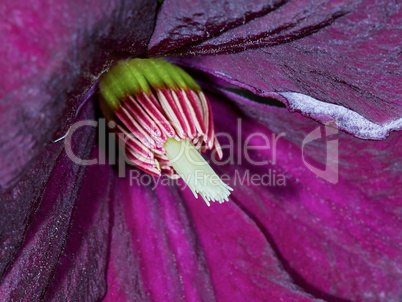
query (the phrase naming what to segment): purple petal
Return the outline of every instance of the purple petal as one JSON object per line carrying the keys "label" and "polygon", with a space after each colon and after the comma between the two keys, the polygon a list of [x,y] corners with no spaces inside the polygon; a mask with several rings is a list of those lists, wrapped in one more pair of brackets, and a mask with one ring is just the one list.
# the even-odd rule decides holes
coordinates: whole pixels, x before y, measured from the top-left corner
{"label": "purple petal", "polygon": [[[300,1],[288,1],[281,6],[277,6],[274,10],[262,17],[254,19],[247,23],[241,25],[209,39],[201,43],[192,46],[184,51],[194,54],[224,54],[242,51],[253,48],[259,48],[287,43],[311,35],[324,28],[329,26],[339,18],[347,14],[356,9],[356,4],[349,0],[329,1],[322,0],[316,1],[304,0]],[[184,52],[180,49],[172,51],[179,54]]]}
{"label": "purple petal", "polygon": [[[54,277],[46,295],[46,300],[63,301],[67,296],[70,301],[83,301],[87,300],[98,301],[106,294],[108,286],[106,278],[106,270],[109,256],[110,216],[109,210],[110,206],[110,195],[114,193],[112,186],[115,175],[114,171],[110,166],[100,165],[95,165],[87,168],[80,183],[75,186],[80,188],[72,218],[70,222],[70,228],[63,252],[57,264]],[[99,153],[99,148],[95,145],[89,158],[97,158]]]}
{"label": "purple petal", "polygon": [[[63,141],[48,146],[36,161],[23,180],[9,193],[1,192],[1,213],[0,222],[1,238],[0,295],[4,300],[27,301],[37,301],[45,297],[58,300],[67,297],[77,300],[90,297],[98,301],[106,292],[105,274],[107,254],[108,215],[107,190],[109,167],[95,166],[88,168],[73,163],[64,150]],[[95,129],[91,127],[82,127],[75,132],[71,145],[75,154],[81,158],[88,158],[91,152],[97,152],[97,148],[93,148],[95,139]],[[94,119],[94,108],[88,103],[81,113],[82,117],[88,119]]]}
{"label": "purple petal", "polygon": [[[402,74],[399,62],[399,54],[400,48],[396,38],[401,32],[397,25],[401,7],[389,5],[389,12],[380,1],[363,1],[355,10],[338,19],[329,26],[310,36],[286,44],[228,55],[196,57],[175,60],[176,62],[205,71],[229,82],[247,89],[259,95],[272,97],[271,92],[279,92],[286,98],[281,98],[290,108],[322,121],[328,120],[328,116],[340,120],[339,126],[360,137],[375,139],[383,138],[392,130],[402,129],[402,108],[400,100],[402,89],[400,78]],[[340,113],[339,107],[327,106],[321,102],[339,105],[351,110],[344,109],[344,113]],[[312,101],[312,106],[304,106],[307,100]],[[321,112],[314,112],[313,107],[322,108]]]}
{"label": "purple petal", "polygon": [[183,1],[177,0],[171,0],[163,3],[159,12],[154,33],[148,47],[148,54],[154,56],[159,56],[193,43],[200,42],[229,29],[246,23],[250,20],[264,15],[282,5],[284,1],[276,0],[264,1],[260,0],[256,1],[243,1],[239,0],[233,1],[198,1],[195,3],[190,0]]}
{"label": "purple petal", "polygon": [[[111,204],[112,210],[110,219],[111,227],[111,232],[109,238],[109,252],[107,272],[107,279],[108,289],[103,301],[145,301],[146,299],[144,288],[140,273],[141,264],[133,248],[132,237],[127,226],[124,210],[124,200],[130,200],[131,196],[125,196],[125,192],[120,191],[120,187],[124,187],[116,179],[113,186],[114,192]],[[137,195],[138,191],[133,193]]]}
{"label": "purple petal", "polygon": [[[310,294],[328,301],[339,301],[343,299],[354,301],[398,301],[402,294],[402,247],[401,222],[402,194],[399,189],[402,184],[400,174],[402,154],[401,133],[392,133],[385,141],[364,141],[341,132],[331,138],[339,141],[339,182],[333,184],[317,176],[309,169],[308,165],[324,170],[326,161],[326,146],[332,141],[316,140],[308,144],[302,150],[302,145],[308,134],[323,126],[296,113],[290,113],[284,109],[257,104],[227,91],[226,94],[236,105],[237,109],[230,106],[228,102],[216,101],[212,103],[215,116],[220,116],[216,121],[217,132],[226,132],[234,139],[235,151],[239,143],[241,152],[233,154],[234,163],[214,167],[230,177],[230,184],[234,189],[231,199],[255,222],[270,244],[285,269],[297,284]],[[251,163],[243,154],[248,136],[257,134],[266,136],[271,146],[250,155],[253,160],[269,160],[268,164],[257,166]],[[270,174],[271,183],[263,182],[250,184],[250,179],[254,175],[260,176]],[[273,174],[286,176],[286,186],[273,179]],[[264,141],[256,137],[249,141],[252,146],[263,146]],[[241,180],[248,172],[249,178],[241,185]],[[276,148],[273,148],[273,134],[276,139]],[[232,154],[226,152],[223,162]],[[221,145],[229,142],[221,138]],[[239,219],[230,220],[234,225]],[[241,126],[236,122],[241,117]],[[219,210],[227,205],[219,205]],[[303,162],[302,152],[306,158]],[[278,138],[281,133],[286,135]]]}
{"label": "purple petal", "polygon": [[[108,270],[108,278],[109,290],[105,301],[124,301],[131,297],[135,300],[144,301],[144,296],[153,301],[214,301],[214,295],[204,254],[185,204],[175,187],[158,186],[154,192],[151,188],[154,184],[151,176],[134,169],[130,183],[128,178],[121,179],[117,182],[114,200],[114,224],[112,230],[111,252]],[[157,179],[161,181],[167,181],[166,177]]]}
{"label": "purple petal", "polygon": [[2,20],[7,20],[0,30],[3,43],[0,53],[1,57],[0,69],[2,74],[0,93],[0,120],[2,124],[2,134],[0,138],[0,186],[7,187],[16,182],[24,168],[52,138],[56,130],[60,126],[59,122],[68,99],[72,101],[91,87],[101,72],[115,59],[130,55],[134,56],[142,53],[153,29],[156,1],[86,1],[78,3],[69,1],[60,1],[53,3],[42,1],[9,1],[4,4]]}
{"label": "purple petal", "polygon": [[258,228],[237,206],[228,204],[222,206],[208,208],[202,200],[195,200],[191,192],[187,189],[182,194],[176,183],[164,177],[157,179],[158,183],[153,182],[153,177],[138,171],[132,171],[131,184],[125,179],[120,179],[116,186],[110,260],[108,268],[108,281],[109,289],[105,301],[124,301],[130,298],[137,301],[148,299],[154,301],[224,301],[248,296],[255,300],[274,301],[282,299],[296,301],[311,301],[310,297],[296,287],[290,278],[282,269],[273,252]]}
{"label": "purple petal", "polygon": [[212,281],[214,285],[216,298],[217,301],[240,301],[246,297],[253,301],[311,301],[315,300],[294,284],[292,280],[282,267],[265,236],[261,231],[258,225],[234,203],[227,203],[222,205],[214,204],[209,208],[199,199],[195,199],[191,191],[187,189],[183,195],[187,201],[208,262]]}

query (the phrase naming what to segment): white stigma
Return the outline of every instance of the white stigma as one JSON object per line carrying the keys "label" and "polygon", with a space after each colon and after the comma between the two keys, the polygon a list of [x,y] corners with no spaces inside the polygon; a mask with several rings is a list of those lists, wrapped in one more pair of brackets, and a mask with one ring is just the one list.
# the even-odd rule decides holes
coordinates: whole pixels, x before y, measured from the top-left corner
{"label": "white stigma", "polygon": [[186,140],[178,141],[174,139],[168,138],[164,146],[169,161],[175,170],[189,187],[192,191],[195,197],[198,198],[198,192],[203,198],[209,207],[210,205],[210,201],[217,201],[221,203],[228,201],[228,197],[233,190],[230,186],[226,185],[212,169],[196,149],[193,144]]}

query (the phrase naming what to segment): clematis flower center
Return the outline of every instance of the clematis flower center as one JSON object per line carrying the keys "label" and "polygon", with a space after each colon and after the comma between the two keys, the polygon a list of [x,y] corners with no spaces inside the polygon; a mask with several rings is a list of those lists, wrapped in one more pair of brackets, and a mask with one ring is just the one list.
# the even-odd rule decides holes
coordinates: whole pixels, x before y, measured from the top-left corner
{"label": "clematis flower center", "polygon": [[214,150],[218,159],[222,159],[222,152],[215,134],[211,107],[208,100],[194,80],[182,69],[161,59],[133,59],[126,61],[121,61],[101,77],[100,84],[100,106],[106,118],[116,123],[114,129],[123,143],[118,145],[125,147],[123,151],[128,162],[142,170],[154,176],[159,176],[163,173],[175,178],[182,177],[197,198],[198,192],[210,206],[209,201],[217,201],[221,203],[229,197],[231,188],[220,179],[200,154],[201,151]]}

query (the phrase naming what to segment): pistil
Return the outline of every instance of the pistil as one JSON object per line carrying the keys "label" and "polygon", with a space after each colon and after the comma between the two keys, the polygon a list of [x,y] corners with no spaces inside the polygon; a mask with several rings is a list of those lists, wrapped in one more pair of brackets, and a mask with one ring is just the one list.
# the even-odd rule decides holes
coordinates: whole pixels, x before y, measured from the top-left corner
{"label": "pistil", "polygon": [[228,201],[228,197],[233,189],[223,182],[204,159],[196,149],[193,144],[186,139],[179,141],[169,138],[164,145],[166,151],[166,155],[170,163],[183,180],[189,187],[196,198],[198,198],[197,193],[201,195],[209,207],[210,205],[210,201],[217,201],[221,203]]}

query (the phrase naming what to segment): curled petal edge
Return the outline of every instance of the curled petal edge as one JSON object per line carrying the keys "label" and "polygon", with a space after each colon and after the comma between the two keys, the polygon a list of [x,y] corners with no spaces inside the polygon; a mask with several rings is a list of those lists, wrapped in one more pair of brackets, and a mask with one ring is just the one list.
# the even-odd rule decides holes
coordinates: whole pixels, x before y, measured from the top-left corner
{"label": "curled petal edge", "polygon": [[381,140],[386,138],[391,131],[395,131],[402,130],[402,117],[382,124],[375,123],[367,119],[358,113],[345,107],[338,105],[324,102],[307,95],[295,92],[279,92],[278,94],[286,98],[287,103],[286,105],[289,110],[299,112],[303,115],[323,123],[330,121],[334,121],[337,126],[342,130],[358,138],[373,140]]}

